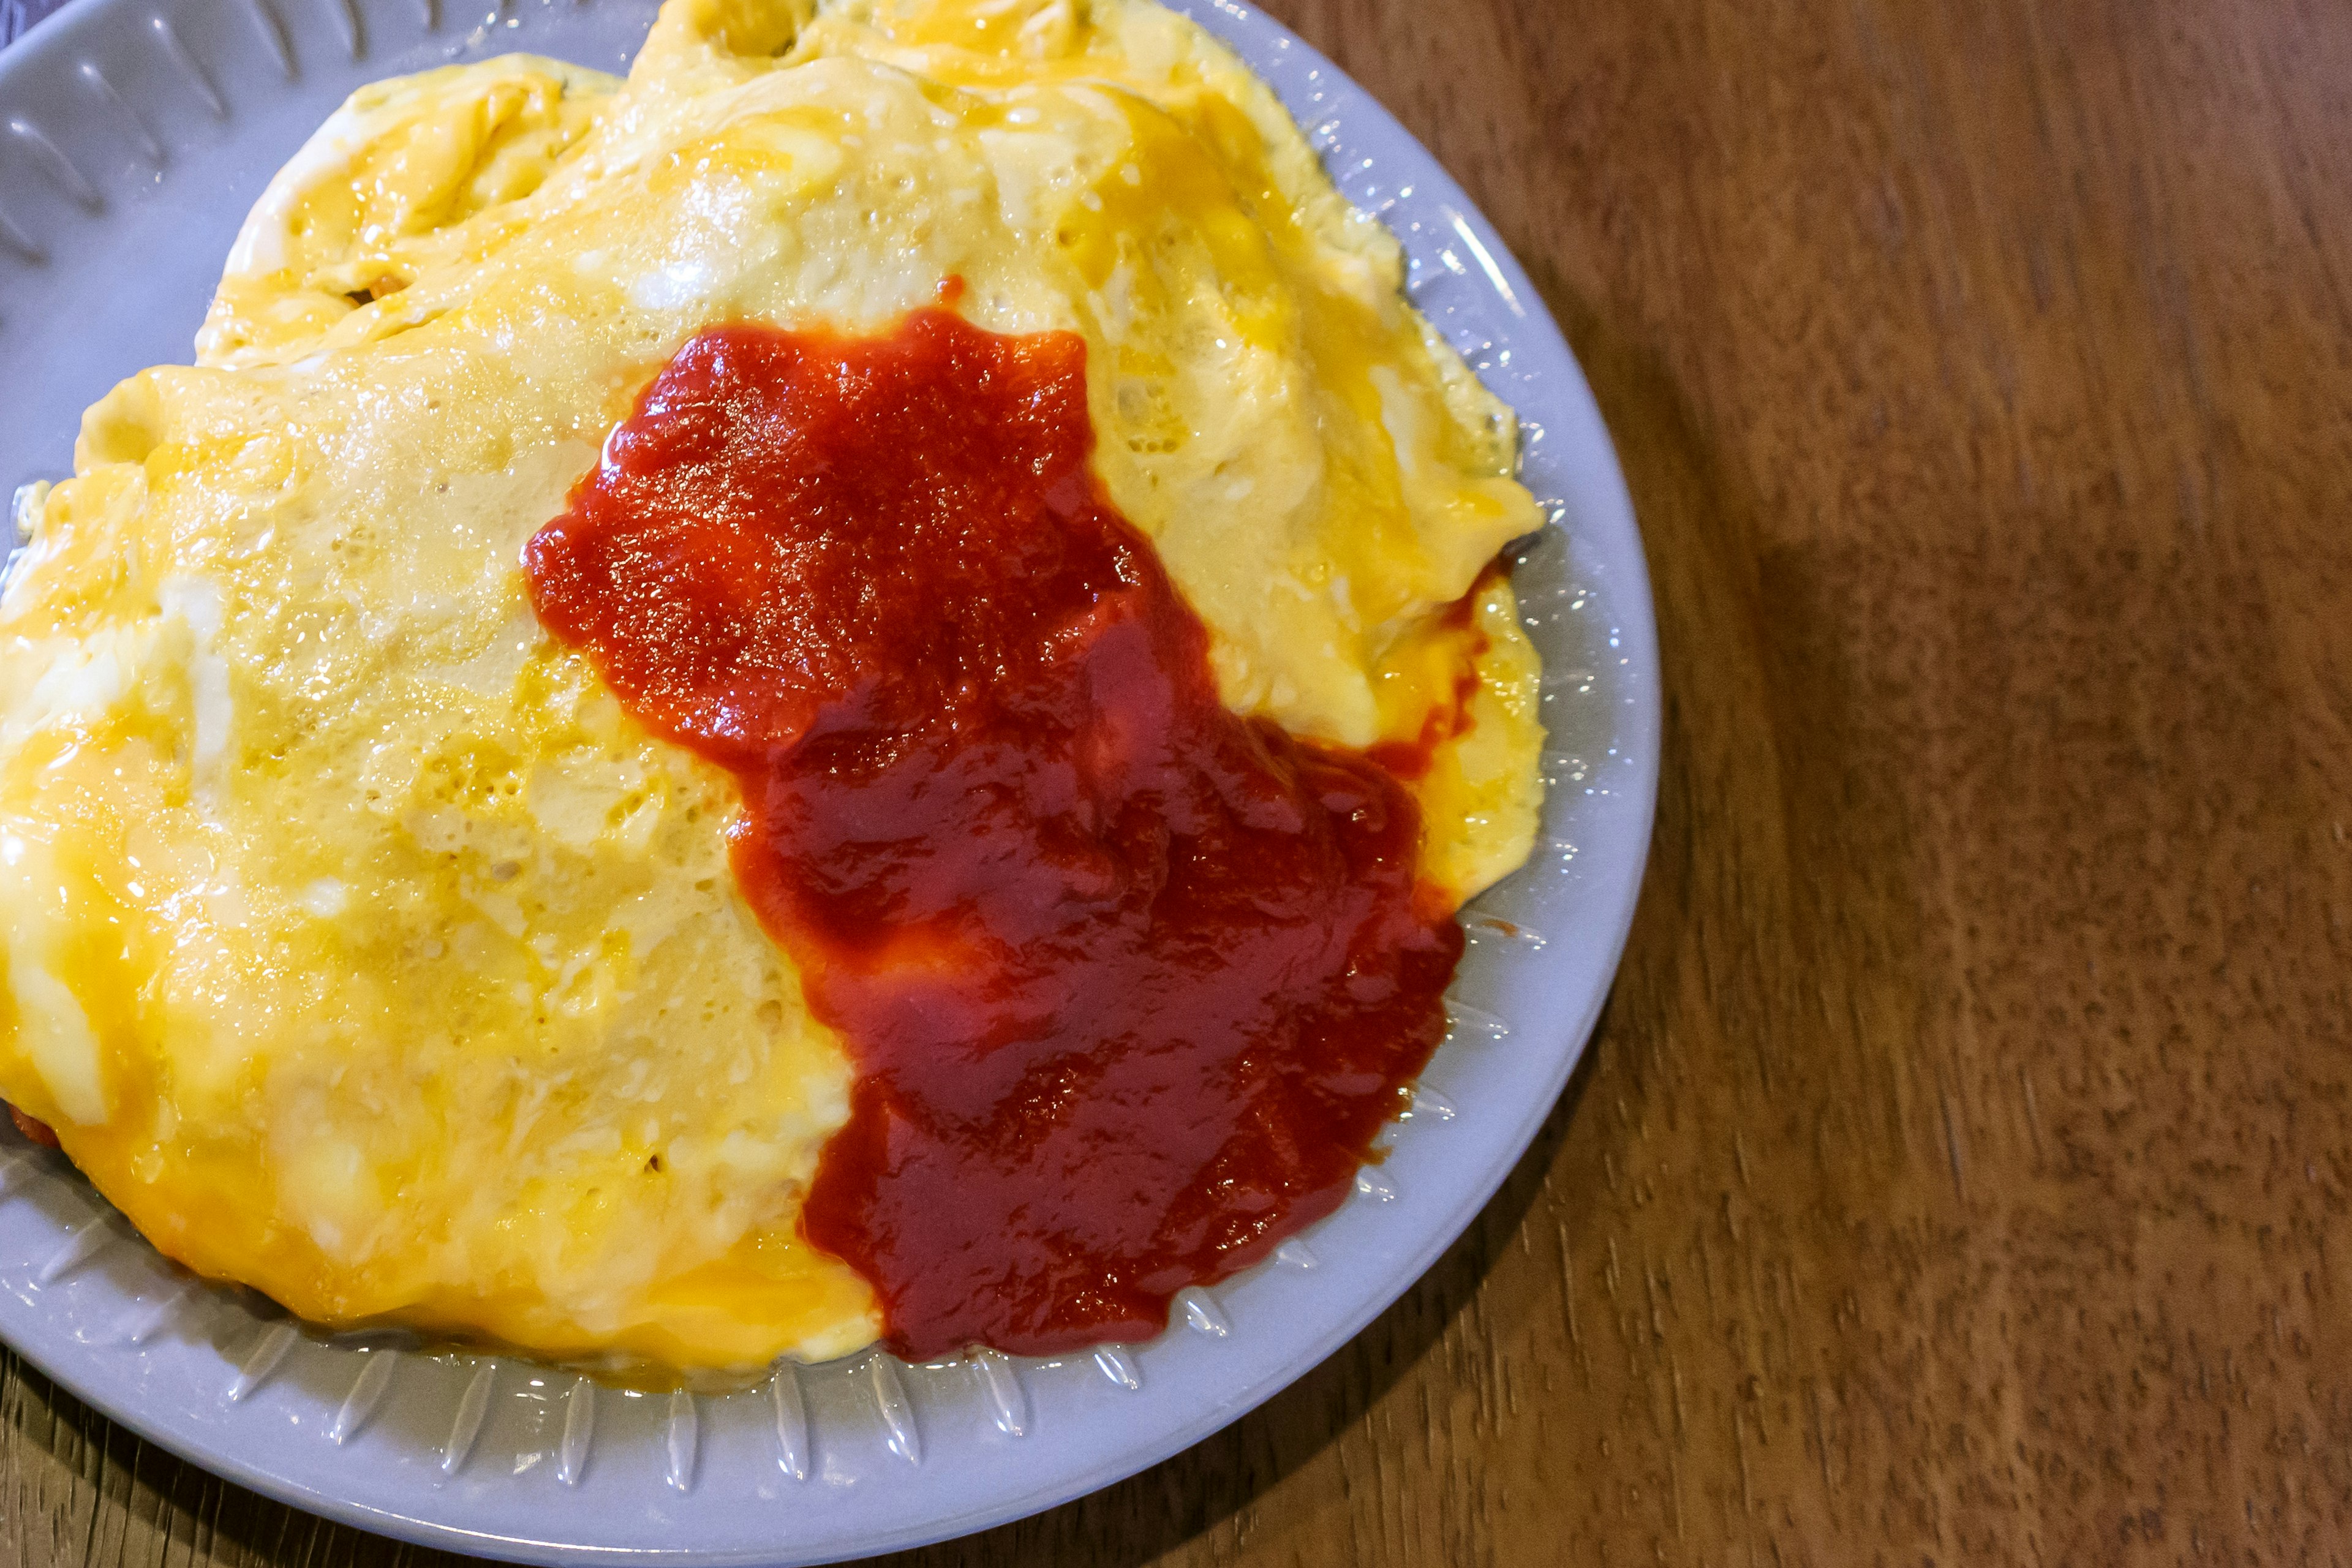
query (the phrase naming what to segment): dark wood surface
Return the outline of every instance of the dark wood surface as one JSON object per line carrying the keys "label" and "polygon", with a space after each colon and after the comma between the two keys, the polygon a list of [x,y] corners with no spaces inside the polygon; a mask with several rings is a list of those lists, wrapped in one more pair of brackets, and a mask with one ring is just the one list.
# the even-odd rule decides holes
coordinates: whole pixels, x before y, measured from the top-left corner
{"label": "dark wood surface", "polygon": [[[925,1564],[1338,1564],[2344,1563],[2352,1558],[2352,1100],[2347,1096],[2352,816],[2352,8],[2325,0],[1276,0],[1274,7],[1380,96],[1457,173],[1528,265],[1587,368],[1622,453],[1655,574],[1669,703],[1656,847],[1623,972],[1584,1068],[1500,1198],[1436,1269],[1361,1338],[1256,1414],[1155,1471],[1039,1519],[897,1562]],[[10,1359],[0,1384],[0,1563],[176,1564],[440,1563],[260,1501],[113,1430]]]}

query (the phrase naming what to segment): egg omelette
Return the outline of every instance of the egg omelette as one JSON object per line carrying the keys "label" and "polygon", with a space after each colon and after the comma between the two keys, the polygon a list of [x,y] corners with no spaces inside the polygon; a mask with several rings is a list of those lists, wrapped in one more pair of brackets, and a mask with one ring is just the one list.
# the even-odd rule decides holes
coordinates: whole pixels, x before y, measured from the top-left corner
{"label": "egg omelette", "polygon": [[1423,879],[1460,901],[1525,859],[1539,805],[1537,665],[1496,554],[1539,521],[1514,470],[1515,424],[1403,299],[1395,242],[1339,195],[1273,94],[1200,27],[1143,0],[667,1],[625,81],[528,56],[424,72],[357,93],[268,186],[233,250],[190,367],[158,367],[126,381],[84,416],[73,478],[19,498],[23,551],[0,597],[0,1096],[52,1126],[70,1159],[167,1255],[330,1326],[393,1322],[572,1362],[720,1372],[853,1351],[882,1331],[869,1280],[805,1238],[800,1208],[827,1142],[848,1119],[855,1065],[742,896],[723,834],[743,807],[735,778],[634,718],[588,656],[540,624],[519,563],[526,540],[563,508],[647,383],[697,332],[742,321],[879,330],[960,282],[960,316],[995,333],[1068,332],[1083,340],[1094,477],[1202,621],[1223,705],[1318,744],[1409,753]]}

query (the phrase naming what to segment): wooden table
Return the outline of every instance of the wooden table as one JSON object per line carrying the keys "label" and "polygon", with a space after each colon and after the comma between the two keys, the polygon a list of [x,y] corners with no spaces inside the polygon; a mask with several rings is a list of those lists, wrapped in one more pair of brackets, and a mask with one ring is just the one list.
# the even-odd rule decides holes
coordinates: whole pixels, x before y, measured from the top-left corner
{"label": "wooden table", "polygon": [[[1524,259],[1584,363],[1621,448],[1655,572],[1668,694],[1664,780],[1650,879],[1612,1007],[1566,1099],[1485,1218],[1394,1310],[1265,1408],[1157,1470],[1044,1517],[898,1563],[1253,1564],[2335,1563],[2352,1553],[2352,12],[2336,4],[2052,0],[1945,6],[1893,0],[1289,0],[1273,6],[1379,95],[1459,174]],[[10,1359],[0,1391],[0,1561],[28,1564],[412,1564],[451,1561],[330,1527],[219,1482],[110,1427]]]}

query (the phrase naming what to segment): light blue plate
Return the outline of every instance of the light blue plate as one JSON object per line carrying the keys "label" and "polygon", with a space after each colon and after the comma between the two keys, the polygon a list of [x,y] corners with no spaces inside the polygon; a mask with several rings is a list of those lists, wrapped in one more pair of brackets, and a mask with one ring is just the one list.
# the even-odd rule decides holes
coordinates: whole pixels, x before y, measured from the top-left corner
{"label": "light blue plate", "polygon": [[[0,1138],[0,1334],[80,1398],[162,1445],[263,1492],[346,1522],[439,1546],[545,1563],[803,1564],[918,1545],[1041,1510],[1144,1468],[1240,1416],[1340,1346],[1408,1287],[1462,1230],[1509,1171],[1554,1103],[1598,1015],[1629,925],[1651,828],[1661,715],[1654,632],[1640,542],[1608,437],[1580,373],[1524,274],[1450,177],[1376,102],[1288,32],[1245,5],[1199,2],[1188,9],[1268,79],[1315,139],[1344,193],[1394,227],[1411,255],[1412,297],[1523,419],[1526,479],[1552,518],[1516,577],[1531,631],[1545,658],[1549,804],[1536,860],[1468,911],[1472,944],[1454,991],[1456,1026],[1387,1157],[1337,1215],[1215,1293],[1191,1292],[1176,1325],[1151,1345],[1094,1356],[908,1366],[875,1353],[780,1373],[761,1388],[726,1397],[628,1394],[519,1361],[417,1352],[394,1340],[313,1341],[245,1297],[195,1284],[152,1252],[56,1157]],[[77,0],[0,58],[0,500],[23,482],[66,474],[79,410],[145,364],[184,360],[234,231],[266,180],[352,89],[383,76],[520,48],[623,70],[652,18],[646,0],[510,0],[505,11],[431,0]]]}

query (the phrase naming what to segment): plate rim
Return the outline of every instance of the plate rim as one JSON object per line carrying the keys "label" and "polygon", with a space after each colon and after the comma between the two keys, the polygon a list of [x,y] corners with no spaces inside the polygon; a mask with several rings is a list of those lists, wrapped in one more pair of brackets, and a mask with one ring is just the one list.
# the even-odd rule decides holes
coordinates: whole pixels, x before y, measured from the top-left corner
{"label": "plate rim", "polygon": [[[1409,149],[1420,163],[1412,181],[1448,206],[1477,249],[1476,261],[1513,311],[1512,343],[1548,352],[1567,374],[1553,395],[1578,430],[1551,429],[1582,453],[1580,529],[1615,532],[1612,605],[1631,685],[1641,694],[1622,731],[1633,741],[1633,780],[1621,779],[1617,792],[1636,796],[1627,869],[1579,935],[1607,957],[1575,1017],[1543,1032],[1558,1041],[1539,1091],[1530,1095],[1516,1124],[1488,1132],[1489,1164],[1454,1209],[1423,1231],[1380,1283],[1332,1315],[1291,1367],[1267,1377],[1090,1468],[1055,1475],[1017,1495],[860,1541],[845,1561],[943,1541],[1050,1510],[1152,1468],[1248,1414],[1319,1366],[1402,1299],[1477,1219],[1527,1153],[1580,1061],[1612,992],[1633,921],[1653,839],[1661,757],[1663,700],[1654,600],[1643,541],[1615,449],[1580,364],[1511,249],[1436,157],[1378,100],[1279,21],[1241,0],[1169,0],[1171,8],[1199,22],[1270,83],[1269,55],[1287,56],[1350,92],[1345,116],[1358,136]],[[217,1442],[209,1444],[80,1379],[62,1359],[10,1339],[9,1346],[57,1384],[109,1418],[198,1467],[303,1510],[399,1540],[515,1561],[688,1563],[734,1565],[801,1561],[785,1541],[775,1557],[688,1546],[607,1545],[488,1532],[331,1495]],[[0,51],[0,88],[20,73],[67,69],[78,46],[115,13],[138,10],[143,0],[72,0]],[[529,48],[532,36],[521,32],[513,45]]]}

